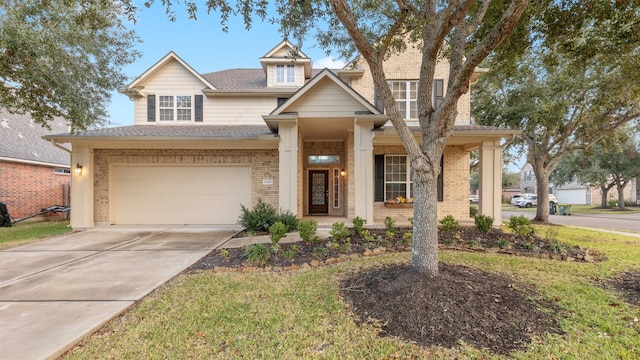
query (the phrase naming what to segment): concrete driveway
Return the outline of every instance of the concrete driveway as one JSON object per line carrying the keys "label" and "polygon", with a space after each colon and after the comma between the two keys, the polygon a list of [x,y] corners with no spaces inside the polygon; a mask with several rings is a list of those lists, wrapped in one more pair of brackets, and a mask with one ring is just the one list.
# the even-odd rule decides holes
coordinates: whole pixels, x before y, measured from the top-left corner
{"label": "concrete driveway", "polygon": [[225,244],[236,231],[232,229],[190,228],[125,228],[112,227],[87,230],[0,252],[0,359],[55,359],[85,337],[122,312],[153,290],[179,273],[211,251]]}

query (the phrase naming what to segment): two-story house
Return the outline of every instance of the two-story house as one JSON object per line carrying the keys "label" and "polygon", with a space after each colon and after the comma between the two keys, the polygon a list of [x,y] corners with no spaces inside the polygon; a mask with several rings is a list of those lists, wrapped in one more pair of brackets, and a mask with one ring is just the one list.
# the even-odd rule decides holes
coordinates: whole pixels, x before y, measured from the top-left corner
{"label": "two-story house", "polygon": [[[412,194],[411,173],[405,150],[381,108],[377,107],[371,74],[365,63],[356,62],[342,69],[312,69],[311,60],[300,50],[292,57],[293,46],[285,40],[259,59],[260,67],[253,69],[233,69],[200,74],[172,51],[132,82],[123,92],[135,101],[135,125],[49,136],[56,143],[69,143],[73,146],[72,163],[75,168],[72,178],[72,227],[77,228],[114,224],[143,224],[152,225],[193,224],[236,225],[242,204],[249,209],[260,199],[282,210],[288,210],[301,217],[322,215],[341,218],[346,222],[359,215],[370,224],[381,224],[387,215],[406,222],[413,212],[410,207],[388,208],[385,201],[400,196],[410,198]],[[500,221],[501,167],[501,138],[516,136],[516,131],[470,124],[470,98],[467,93],[460,101],[457,126],[444,151],[442,174],[439,183],[438,216],[452,215],[459,219],[469,219],[469,151],[480,149],[481,170],[480,211]],[[390,58],[386,62],[387,76],[398,103],[417,137],[420,133],[416,117],[416,91],[420,57],[414,48]],[[436,100],[447,92],[448,65],[444,62],[438,65],[434,84]]]}

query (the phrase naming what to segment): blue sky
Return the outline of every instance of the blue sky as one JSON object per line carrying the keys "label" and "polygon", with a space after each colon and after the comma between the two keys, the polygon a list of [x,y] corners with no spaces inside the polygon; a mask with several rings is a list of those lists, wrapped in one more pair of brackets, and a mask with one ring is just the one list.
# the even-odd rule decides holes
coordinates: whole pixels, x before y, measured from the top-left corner
{"label": "blue sky", "polygon": [[[123,68],[130,82],[149,68],[169,52],[173,51],[197,71],[203,73],[233,68],[260,68],[259,58],[265,54],[284,39],[278,31],[278,26],[266,22],[255,21],[250,31],[246,30],[240,18],[230,18],[228,33],[223,32],[218,15],[209,15],[204,11],[200,11],[197,21],[189,19],[184,7],[175,4],[176,21],[172,22],[168,19],[159,1],[150,8],[143,7],[142,1],[136,1],[139,8],[136,24],[130,24],[130,28],[134,30],[143,42],[136,47],[143,54],[135,63]],[[124,95],[114,91],[109,109],[111,126],[132,125],[134,113],[133,102]],[[313,39],[308,39],[301,50],[312,59],[314,68],[340,67],[342,63],[333,63],[315,43]]]}

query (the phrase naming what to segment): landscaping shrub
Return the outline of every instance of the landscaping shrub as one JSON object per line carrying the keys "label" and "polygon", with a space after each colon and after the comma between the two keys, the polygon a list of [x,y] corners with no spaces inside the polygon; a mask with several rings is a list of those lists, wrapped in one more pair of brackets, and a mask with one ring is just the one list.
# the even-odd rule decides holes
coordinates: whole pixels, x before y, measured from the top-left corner
{"label": "landscaping shrub", "polygon": [[448,215],[441,219],[440,222],[442,230],[447,232],[451,231],[455,231],[459,229],[460,227],[459,223],[452,215]]}
{"label": "landscaping shrub", "polygon": [[470,217],[475,218],[478,214],[479,212],[477,207],[475,206],[470,206]]}
{"label": "landscaping shrub", "polygon": [[610,207],[617,207],[618,205],[618,201],[616,200],[610,200],[607,203],[609,208]]}
{"label": "landscaping shrub", "polygon": [[349,235],[349,231],[348,229],[343,222],[336,222],[332,224],[332,229],[330,230],[330,234],[333,238],[334,240],[339,241],[343,241],[347,239]]}
{"label": "landscaping shrub", "polygon": [[247,232],[256,232],[267,231],[271,225],[276,222],[276,211],[274,207],[265,203],[259,198],[257,203],[252,210],[247,209],[244,205],[241,205],[241,209],[242,213],[239,218],[239,224],[244,227]]}
{"label": "landscaping shrub", "polygon": [[395,222],[391,217],[387,216],[384,221],[386,229],[386,232],[388,237],[392,237],[395,233]]}
{"label": "landscaping shrub", "polygon": [[270,255],[269,249],[266,244],[259,243],[261,244],[254,244],[247,246],[246,255],[247,261],[252,264],[259,266],[264,266],[268,262]]}
{"label": "landscaping shrub", "polygon": [[298,229],[299,221],[297,217],[292,213],[288,210],[284,210],[286,211],[281,211],[279,215],[275,218],[276,222],[280,222],[284,224],[288,230],[285,232],[289,232],[294,231]]}
{"label": "landscaping shrub", "polygon": [[515,234],[526,236],[533,236],[535,233],[535,228],[531,225],[531,221],[523,215],[515,217],[516,216],[511,216],[508,224],[508,228],[512,230]]}
{"label": "landscaping shrub", "polygon": [[475,224],[478,230],[481,232],[486,234],[489,233],[492,227],[494,219],[492,217],[484,215],[477,215],[475,218]]}
{"label": "landscaping shrub", "polygon": [[311,219],[309,220],[304,220],[299,222],[298,227],[298,231],[300,236],[305,243],[310,243],[320,239],[317,235],[317,222]]}
{"label": "landscaping shrub", "polygon": [[286,235],[287,231],[287,226],[281,222],[276,222],[276,223],[270,226],[269,230],[270,236],[272,243],[277,245],[282,238]]}
{"label": "landscaping shrub", "polygon": [[362,235],[363,233],[363,227],[366,222],[366,220],[361,218],[361,217],[358,216],[353,219],[354,231],[357,235]]}

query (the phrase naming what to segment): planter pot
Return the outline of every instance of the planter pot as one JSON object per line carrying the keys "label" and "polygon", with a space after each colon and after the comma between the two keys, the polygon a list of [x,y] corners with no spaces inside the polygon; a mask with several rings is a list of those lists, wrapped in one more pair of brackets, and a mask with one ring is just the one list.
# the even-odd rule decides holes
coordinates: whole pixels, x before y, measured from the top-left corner
{"label": "planter pot", "polygon": [[388,208],[413,208],[413,204],[411,203],[385,203],[385,207]]}

